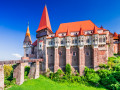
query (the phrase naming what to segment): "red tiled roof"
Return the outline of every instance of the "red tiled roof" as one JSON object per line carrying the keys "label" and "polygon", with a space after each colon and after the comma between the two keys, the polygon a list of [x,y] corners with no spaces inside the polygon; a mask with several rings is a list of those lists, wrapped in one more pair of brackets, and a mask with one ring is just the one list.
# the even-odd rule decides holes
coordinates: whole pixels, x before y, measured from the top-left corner
{"label": "red tiled roof", "polygon": [[97,30],[101,28],[98,28],[91,20],[87,20],[85,21],[81,21],[68,23],[64,23],[60,24],[59,28],[58,29],[58,33],[62,33],[67,32],[67,30],[68,28],[70,32],[80,31],[78,30],[80,30],[80,26],[82,26],[83,31],[89,30],[93,30],[94,27],[94,25]]}
{"label": "red tiled roof", "polygon": [[48,13],[47,8],[45,5],[42,15],[39,26],[36,32],[37,32],[43,29],[48,28],[52,33],[52,31],[51,27]]}
{"label": "red tiled roof", "polygon": [[36,46],[37,46],[37,40],[31,45]]}

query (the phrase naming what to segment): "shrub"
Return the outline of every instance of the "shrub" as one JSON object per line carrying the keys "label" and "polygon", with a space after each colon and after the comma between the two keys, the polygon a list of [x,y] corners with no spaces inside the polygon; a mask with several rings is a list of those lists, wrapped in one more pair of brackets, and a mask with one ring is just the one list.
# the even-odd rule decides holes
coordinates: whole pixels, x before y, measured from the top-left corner
{"label": "shrub", "polygon": [[12,71],[13,71],[12,65],[4,65],[4,75],[5,77],[9,77],[10,76]]}
{"label": "shrub", "polygon": [[4,81],[5,87],[8,87],[10,85],[10,81],[5,79]]}
{"label": "shrub", "polygon": [[120,66],[116,65],[112,67],[114,71],[120,71]]}
{"label": "shrub", "polygon": [[112,74],[117,81],[120,81],[120,71],[116,71],[118,72],[113,72]]}
{"label": "shrub", "polygon": [[61,77],[65,74],[64,73],[61,69],[58,69],[56,73],[57,74]]}
{"label": "shrub", "polygon": [[70,64],[67,64],[65,68],[65,73],[68,75],[70,75],[72,70],[71,71],[71,67]]}
{"label": "shrub", "polygon": [[105,86],[111,85],[112,84],[116,84],[117,82],[117,80],[115,79],[113,75],[109,75],[109,76],[101,79],[101,84]]}
{"label": "shrub", "polygon": [[94,84],[94,83],[97,84],[100,80],[100,78],[98,74],[94,73],[89,73],[91,74],[87,74],[86,77],[88,80],[90,82]]}
{"label": "shrub", "polygon": [[59,70],[55,73],[50,73],[49,78],[53,79],[55,81],[60,81],[62,76],[64,75],[64,72],[62,70],[58,69]]}
{"label": "shrub", "polygon": [[30,67],[29,66],[25,66],[25,74],[23,75],[28,76],[30,69]]}
{"label": "shrub", "polygon": [[110,70],[102,69],[98,70],[97,72],[100,77],[100,78],[104,78],[108,76],[112,73]]}
{"label": "shrub", "polygon": [[109,69],[110,67],[110,66],[105,64],[101,64],[99,65],[100,69],[104,68],[105,69]]}
{"label": "shrub", "polygon": [[91,73],[95,73],[94,69],[86,67],[85,68],[85,72],[84,70],[85,74],[86,75]]}

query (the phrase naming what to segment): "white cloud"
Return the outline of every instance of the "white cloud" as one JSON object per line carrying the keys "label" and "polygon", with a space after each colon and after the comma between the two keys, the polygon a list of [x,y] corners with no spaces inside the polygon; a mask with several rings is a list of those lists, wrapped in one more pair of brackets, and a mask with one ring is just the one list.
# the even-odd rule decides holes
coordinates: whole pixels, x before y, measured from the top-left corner
{"label": "white cloud", "polygon": [[23,57],[19,54],[16,53],[11,55],[15,56],[15,58],[19,58]]}

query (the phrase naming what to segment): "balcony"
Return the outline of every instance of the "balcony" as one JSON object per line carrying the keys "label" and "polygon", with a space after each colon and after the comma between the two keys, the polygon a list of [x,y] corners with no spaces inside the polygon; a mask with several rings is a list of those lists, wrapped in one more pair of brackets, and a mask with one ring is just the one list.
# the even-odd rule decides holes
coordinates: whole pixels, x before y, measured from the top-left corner
{"label": "balcony", "polygon": [[40,38],[40,37],[48,35],[47,32],[48,31],[43,31],[45,32],[41,32],[36,34],[36,38]]}

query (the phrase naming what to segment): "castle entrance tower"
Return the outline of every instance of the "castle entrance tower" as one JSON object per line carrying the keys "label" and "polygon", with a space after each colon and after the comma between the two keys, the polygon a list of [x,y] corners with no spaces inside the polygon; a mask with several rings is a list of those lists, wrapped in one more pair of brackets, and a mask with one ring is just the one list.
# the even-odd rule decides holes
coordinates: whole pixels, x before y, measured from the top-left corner
{"label": "castle entrance tower", "polygon": [[41,68],[42,68],[42,71],[47,71],[48,67],[48,58],[47,54],[46,41],[46,37],[51,34],[53,33],[51,27],[48,13],[46,5],[45,5],[41,18],[39,26],[36,32],[37,34],[36,33],[37,43],[37,58],[43,58],[44,59],[44,63],[43,61]]}
{"label": "castle entrance tower", "polygon": [[32,42],[29,29],[29,24],[28,22],[27,32],[26,30],[25,38],[23,43],[24,53],[24,57],[29,57],[29,56],[31,53],[31,46]]}

